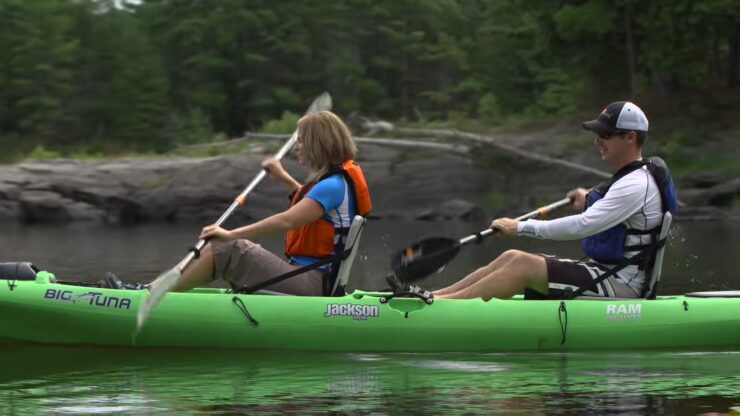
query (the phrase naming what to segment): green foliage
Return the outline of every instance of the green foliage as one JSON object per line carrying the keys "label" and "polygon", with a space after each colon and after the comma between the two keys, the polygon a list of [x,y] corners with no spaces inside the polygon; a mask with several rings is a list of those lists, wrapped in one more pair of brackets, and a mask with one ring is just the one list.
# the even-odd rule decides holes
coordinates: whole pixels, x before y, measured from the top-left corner
{"label": "green foliage", "polygon": [[169,142],[188,145],[211,141],[214,135],[214,132],[209,119],[201,109],[192,109],[184,113],[176,113],[171,115],[165,130]]}
{"label": "green foliage", "polygon": [[413,121],[445,120],[460,124],[475,116],[487,123],[514,125],[536,117],[569,115],[583,108],[592,108],[619,97],[673,96],[712,87],[732,87],[740,78],[740,43],[736,40],[740,19],[736,0],[657,0],[645,3],[634,0],[549,2],[540,0],[342,0],[330,2],[253,0],[187,1],[144,0],[135,4],[110,0],[2,0],[0,6],[0,157],[8,161],[39,146],[66,156],[82,149],[91,154],[163,152],[181,144],[199,143],[220,132],[233,136],[264,126],[265,131],[292,132],[295,120],[285,112],[300,114],[313,96],[328,88],[343,115],[356,111],[371,116]]}
{"label": "green foliage", "polygon": [[593,41],[603,37],[614,30],[614,24],[617,17],[617,10],[613,7],[613,3],[602,0],[590,0],[578,5],[565,4],[562,8],[553,15],[553,20],[558,34],[566,41],[580,41],[590,39]]}
{"label": "green foliage", "polygon": [[579,91],[580,85],[574,81],[564,72],[554,69],[547,69],[538,73],[538,78],[541,82],[542,91],[536,98],[536,102],[528,109],[530,114],[538,116],[556,116],[572,114],[575,109],[576,97]]}
{"label": "green foliage", "polygon": [[27,158],[33,160],[55,159],[61,157],[61,154],[59,152],[47,150],[42,144],[38,144],[26,157]]}
{"label": "green foliage", "polygon": [[499,101],[495,95],[491,93],[487,93],[483,95],[479,101],[477,112],[478,116],[482,119],[493,124],[495,124],[501,121],[501,110]]}
{"label": "green foliage", "polygon": [[289,111],[285,111],[280,119],[270,120],[262,127],[262,132],[266,133],[281,134],[289,134],[293,132],[296,128],[300,116],[296,114]]}

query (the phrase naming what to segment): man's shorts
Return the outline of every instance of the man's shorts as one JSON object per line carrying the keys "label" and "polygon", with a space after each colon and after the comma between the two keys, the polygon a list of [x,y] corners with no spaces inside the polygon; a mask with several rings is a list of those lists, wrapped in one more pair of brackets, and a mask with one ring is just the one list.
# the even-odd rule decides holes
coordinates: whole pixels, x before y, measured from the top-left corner
{"label": "man's shorts", "polygon": [[[213,241],[212,246],[214,261],[214,279],[219,278],[226,280],[234,287],[252,286],[299,268],[301,266],[291,264],[265,249],[260,245],[244,239],[225,242]],[[321,296],[323,292],[323,272],[318,270],[312,270],[266,287],[264,289],[288,294],[308,296]]]}
{"label": "man's shorts", "polygon": [[611,276],[597,284],[593,282],[609,270],[609,267],[595,262],[563,259],[552,256],[543,255],[546,261],[549,285],[549,289],[564,290],[577,290],[583,286],[587,289],[582,295],[624,298],[636,298],[640,296],[619,277]]}

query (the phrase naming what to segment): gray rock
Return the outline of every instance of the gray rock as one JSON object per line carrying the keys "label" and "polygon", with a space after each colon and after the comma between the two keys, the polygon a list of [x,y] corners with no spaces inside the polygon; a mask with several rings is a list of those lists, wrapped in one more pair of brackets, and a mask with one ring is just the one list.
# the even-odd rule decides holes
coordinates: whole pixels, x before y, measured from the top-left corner
{"label": "gray rock", "polygon": [[22,194],[19,200],[22,218],[23,222],[56,222],[79,221],[102,221],[105,217],[105,213],[99,209],[83,202],[71,200],[63,197],[56,193],[47,191],[27,191]]}
{"label": "gray rock", "polygon": [[720,207],[731,207],[734,202],[740,195],[740,177],[708,188],[700,189],[692,189],[680,191],[679,196],[683,202],[690,206],[703,206],[710,205]]}
{"label": "gray rock", "polygon": [[681,185],[687,188],[699,188],[701,189],[710,188],[725,182],[728,180],[727,175],[721,172],[713,171],[709,171],[705,172],[701,172],[684,175],[681,179]]}
{"label": "gray rock", "polygon": [[[104,161],[59,160],[0,166],[0,221],[53,222],[81,221],[128,222],[151,221],[195,221],[202,224],[214,223],[261,168],[260,162],[267,156],[251,154],[204,158],[125,159]],[[411,148],[396,148],[362,143],[358,157],[371,190],[373,206],[372,217],[402,219],[464,219],[477,221],[498,216],[515,217],[542,204],[560,199],[573,186],[593,186],[597,181],[589,174],[521,159],[481,145],[472,156],[473,161],[455,154]],[[247,206],[237,209],[227,225],[237,225],[263,218],[285,209],[288,203],[286,192],[281,185],[268,178],[248,197]],[[725,204],[734,200],[740,189],[740,178],[707,188],[687,191],[679,189],[680,197],[690,205]],[[282,160],[285,168],[302,181],[306,174],[291,155]]]}

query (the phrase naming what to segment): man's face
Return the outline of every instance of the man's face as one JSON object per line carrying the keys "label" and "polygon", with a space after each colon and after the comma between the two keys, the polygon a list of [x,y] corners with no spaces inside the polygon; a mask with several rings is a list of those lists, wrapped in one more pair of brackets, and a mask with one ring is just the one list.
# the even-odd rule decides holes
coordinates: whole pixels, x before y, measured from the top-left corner
{"label": "man's face", "polygon": [[599,151],[603,160],[610,162],[618,161],[622,159],[627,149],[627,144],[630,133],[628,132],[618,132],[613,134],[597,136],[594,142],[595,145]]}

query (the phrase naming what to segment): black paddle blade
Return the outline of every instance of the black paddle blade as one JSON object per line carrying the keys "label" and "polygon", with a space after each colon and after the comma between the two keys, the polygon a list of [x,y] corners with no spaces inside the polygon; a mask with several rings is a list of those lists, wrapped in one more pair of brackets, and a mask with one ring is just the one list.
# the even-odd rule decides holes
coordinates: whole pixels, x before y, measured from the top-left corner
{"label": "black paddle blade", "polygon": [[426,239],[405,248],[398,252],[392,259],[392,266],[396,276],[406,283],[421,279],[433,273],[451,261],[459,251],[461,247],[458,240],[441,237],[435,237]]}

